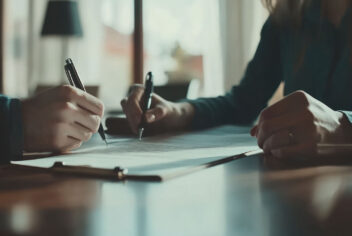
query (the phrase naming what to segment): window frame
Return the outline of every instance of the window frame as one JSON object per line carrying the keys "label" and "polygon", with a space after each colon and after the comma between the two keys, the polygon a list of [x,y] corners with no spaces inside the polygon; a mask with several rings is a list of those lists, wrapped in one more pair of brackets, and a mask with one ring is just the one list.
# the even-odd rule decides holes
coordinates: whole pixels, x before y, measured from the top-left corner
{"label": "window frame", "polygon": [[[133,46],[133,83],[143,83],[143,5],[142,0],[134,0],[134,23]],[[3,32],[4,16],[3,12],[4,0],[0,0],[0,93],[4,93],[3,66]]]}
{"label": "window frame", "polygon": [[134,0],[134,24],[133,45],[133,83],[137,83],[142,84],[143,82],[143,50],[143,4],[142,0]]}
{"label": "window frame", "polygon": [[0,93],[3,93],[4,91],[3,70],[3,42],[4,20],[4,0],[0,0]]}

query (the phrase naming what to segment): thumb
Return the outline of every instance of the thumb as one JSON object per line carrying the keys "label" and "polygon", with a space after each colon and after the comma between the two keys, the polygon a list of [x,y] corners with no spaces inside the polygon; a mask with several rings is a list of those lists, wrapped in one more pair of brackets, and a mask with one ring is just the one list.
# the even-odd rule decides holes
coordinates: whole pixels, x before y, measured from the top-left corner
{"label": "thumb", "polygon": [[167,109],[163,106],[159,105],[149,110],[145,113],[145,118],[147,122],[148,123],[152,123],[160,120],[164,118],[167,114]]}
{"label": "thumb", "polygon": [[258,132],[258,125],[255,125],[250,131],[251,136],[256,137]]}

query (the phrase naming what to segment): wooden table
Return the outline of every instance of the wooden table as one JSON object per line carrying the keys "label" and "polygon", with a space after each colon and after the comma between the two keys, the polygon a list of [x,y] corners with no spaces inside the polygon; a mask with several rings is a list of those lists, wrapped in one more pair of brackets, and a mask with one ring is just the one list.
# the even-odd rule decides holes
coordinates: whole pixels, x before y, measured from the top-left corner
{"label": "wooden table", "polygon": [[352,166],[346,162],[344,165],[304,166],[294,163],[287,163],[263,156],[255,156],[235,161],[162,183],[132,182],[112,182],[100,180],[60,176],[28,168],[8,165],[0,167],[0,235],[149,235],[153,236],[164,235],[199,235],[203,236],[240,235],[352,235]]}

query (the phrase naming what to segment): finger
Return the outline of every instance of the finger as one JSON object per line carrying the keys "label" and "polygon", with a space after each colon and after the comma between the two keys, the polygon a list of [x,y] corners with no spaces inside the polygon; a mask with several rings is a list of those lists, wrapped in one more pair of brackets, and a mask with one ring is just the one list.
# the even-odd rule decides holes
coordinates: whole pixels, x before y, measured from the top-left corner
{"label": "finger", "polygon": [[100,116],[94,114],[86,110],[81,108],[81,107],[70,102],[65,102],[67,103],[59,103],[55,109],[58,113],[55,113],[57,117],[58,120],[63,122],[66,123],[78,123],[83,126],[90,130],[92,132],[96,132],[99,126],[100,122]]}
{"label": "finger", "polygon": [[301,143],[296,145],[284,147],[272,150],[271,149],[271,153],[274,157],[284,159],[311,159],[316,157],[317,155],[317,144],[316,144],[312,142],[304,142],[306,143]]}
{"label": "finger", "polygon": [[126,109],[128,113],[132,114],[137,113],[135,114],[140,114],[142,113],[142,109],[140,104],[144,93],[144,88],[137,88],[139,89],[135,89],[127,99],[126,104]]}
{"label": "finger", "polygon": [[91,138],[92,134],[92,132],[88,129],[76,123],[72,123],[74,124],[69,124],[69,129],[67,132],[67,137],[69,137],[82,141],[87,141]]}
{"label": "finger", "polygon": [[295,145],[302,144],[306,143],[314,145],[321,141],[321,136],[317,130],[314,124],[308,122],[304,122],[299,124],[296,126],[289,129],[282,130],[275,133],[265,140],[263,146],[263,150],[267,153],[272,151],[270,150],[278,149],[282,147],[290,146]]}
{"label": "finger", "polygon": [[[263,144],[265,140],[271,136],[273,134],[281,130],[288,130],[292,129],[292,127],[296,126],[305,118],[302,116],[298,116],[295,114],[289,113],[282,116],[278,117],[258,123],[258,130],[257,135],[258,143],[259,147],[263,148]],[[295,118],[298,117],[300,118]]]}
{"label": "finger", "polygon": [[72,129],[69,123],[61,123],[56,125],[55,131],[53,134],[52,138],[49,138],[48,141],[49,148],[48,151],[61,152],[63,152],[69,148],[67,147],[75,147],[80,145],[81,141],[81,140],[71,137],[72,133]]}
{"label": "finger", "polygon": [[309,95],[302,91],[297,91],[293,93],[292,93],[273,105],[266,108],[261,112],[259,119],[259,121],[261,121],[274,118],[288,112],[308,106],[309,103],[308,98]]}
{"label": "finger", "polygon": [[85,109],[93,114],[95,114],[101,117],[103,116],[104,112],[104,106],[102,102],[97,98],[87,93],[84,93],[80,96],[78,96],[77,104],[84,109]]}
{"label": "finger", "polygon": [[121,100],[121,104],[123,111],[126,116],[126,118],[128,125],[132,132],[132,133],[137,134],[138,130],[137,132],[137,126],[133,120],[132,121],[130,114],[129,116],[128,111],[127,102],[128,98],[123,98],[125,99]]}
{"label": "finger", "polygon": [[71,137],[67,137],[66,141],[65,141],[64,145],[61,149],[60,152],[64,153],[67,152],[71,151],[71,150],[79,148],[82,144],[82,141],[76,139]]}
{"label": "finger", "polygon": [[127,97],[123,99],[122,99],[120,103],[122,108],[124,109],[125,105],[126,106],[128,98]]}
{"label": "finger", "polygon": [[94,114],[98,115],[102,117],[103,115],[104,110],[104,106],[102,102],[97,98],[89,94],[82,90],[75,88],[71,86],[66,85],[60,87],[61,95],[65,101],[69,101],[70,102],[75,103],[90,112]]}
{"label": "finger", "polygon": [[164,99],[158,95],[154,93],[153,92],[152,97],[151,107],[153,107],[157,105],[163,101]]}
{"label": "finger", "polygon": [[284,130],[270,136],[269,138],[265,140],[263,145],[263,149],[265,153],[270,153],[271,150],[276,149],[287,146],[289,146],[291,141],[290,138],[289,132],[288,130]]}
{"label": "finger", "polygon": [[143,114],[141,110],[132,110],[126,105],[124,109],[125,114],[129,124],[133,132],[136,133],[138,132],[138,127],[141,122],[142,116]]}
{"label": "finger", "polygon": [[144,87],[138,85],[134,85],[130,93],[129,94],[128,98],[128,102],[135,101],[140,102],[142,97],[144,93]]}
{"label": "finger", "polygon": [[143,112],[140,105],[140,102],[143,95],[144,89],[140,88],[142,89],[135,89],[133,93],[129,96],[127,100],[123,106],[126,116],[133,132],[136,133],[138,132],[138,127],[141,122]]}
{"label": "finger", "polygon": [[164,106],[158,105],[160,106],[156,106],[156,107],[149,110],[145,113],[145,118],[147,122],[148,123],[152,123],[160,120],[164,118],[167,114],[167,110]]}
{"label": "finger", "polygon": [[100,116],[96,115],[93,114],[79,107],[75,107],[74,114],[73,113],[74,121],[75,122],[88,129],[92,132],[95,133],[98,131],[101,119]]}
{"label": "finger", "polygon": [[253,127],[252,128],[250,131],[250,135],[254,137],[258,136],[257,135],[258,129],[258,125],[256,125]]}
{"label": "finger", "polygon": [[144,90],[144,85],[142,84],[134,84],[131,86],[130,87],[128,91],[128,96],[129,96],[137,90],[141,89]]}

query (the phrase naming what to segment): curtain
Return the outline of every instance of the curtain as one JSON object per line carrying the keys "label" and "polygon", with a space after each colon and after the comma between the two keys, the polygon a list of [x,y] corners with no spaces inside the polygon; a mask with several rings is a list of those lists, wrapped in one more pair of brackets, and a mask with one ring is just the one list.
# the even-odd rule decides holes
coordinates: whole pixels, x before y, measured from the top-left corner
{"label": "curtain", "polygon": [[216,96],[223,93],[224,89],[224,78],[222,49],[222,45],[220,25],[220,21],[221,17],[219,0],[205,0],[205,3],[207,14],[206,22],[203,23],[207,25],[204,32],[203,42],[204,62],[204,81],[202,93],[200,95],[205,97]]}
{"label": "curtain", "polygon": [[221,35],[222,55],[224,79],[224,88],[227,92],[234,85],[239,83],[243,75],[247,65],[253,56],[259,42],[261,29],[268,16],[266,9],[263,6],[260,0],[220,0],[220,23]]}

